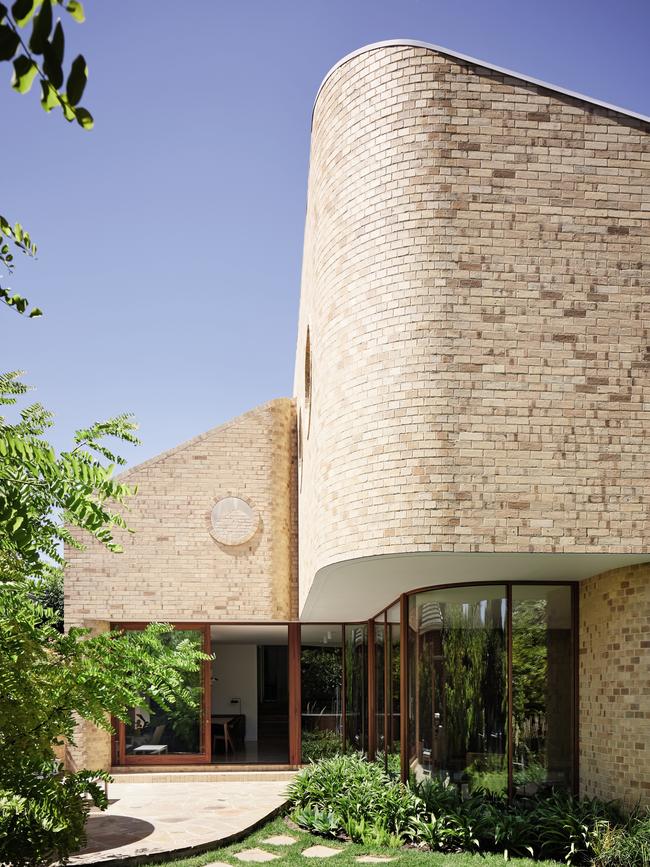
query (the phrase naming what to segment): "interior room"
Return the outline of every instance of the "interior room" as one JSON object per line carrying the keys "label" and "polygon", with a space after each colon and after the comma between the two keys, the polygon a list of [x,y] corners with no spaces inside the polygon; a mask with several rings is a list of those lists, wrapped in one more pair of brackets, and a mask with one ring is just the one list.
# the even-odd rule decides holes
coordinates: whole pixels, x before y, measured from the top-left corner
{"label": "interior room", "polygon": [[254,624],[250,625],[214,625],[210,627],[211,651],[215,657],[211,665],[211,737],[212,759],[213,763],[280,764],[288,762],[288,631],[285,625]]}

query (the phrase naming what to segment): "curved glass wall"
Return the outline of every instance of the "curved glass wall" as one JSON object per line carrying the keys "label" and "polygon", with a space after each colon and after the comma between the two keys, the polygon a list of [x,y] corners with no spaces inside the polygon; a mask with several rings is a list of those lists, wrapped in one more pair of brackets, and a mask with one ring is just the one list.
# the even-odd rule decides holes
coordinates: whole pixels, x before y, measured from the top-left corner
{"label": "curved glass wall", "polygon": [[468,789],[480,786],[501,792],[508,789],[507,760],[507,622],[506,587],[501,585],[492,587],[464,587],[418,593],[410,598],[409,623],[410,738],[413,764],[421,774],[445,778]]}
{"label": "curved glass wall", "polygon": [[533,793],[543,786],[572,786],[574,753],[574,643],[571,587],[566,585],[499,584],[458,586],[415,593],[409,597],[408,642],[408,752],[410,769],[419,777],[429,776],[445,779],[467,792],[480,787],[496,793]]}
{"label": "curved glass wall", "polygon": [[368,691],[367,686],[368,680],[367,627],[367,625],[345,625],[345,731],[346,750],[353,751],[366,752],[368,747],[367,731],[368,727],[367,699]]}
{"label": "curved glass wall", "polygon": [[571,588],[567,586],[517,585],[512,588],[513,782],[515,793],[532,794],[545,785],[572,787],[573,783],[574,667]]}
{"label": "curved glass wall", "polygon": [[380,618],[376,618],[374,624],[374,643],[375,647],[374,658],[374,719],[372,723],[374,727],[374,734],[375,754],[377,759],[385,760],[385,709],[386,687],[385,679],[386,671],[385,623],[383,614]]}

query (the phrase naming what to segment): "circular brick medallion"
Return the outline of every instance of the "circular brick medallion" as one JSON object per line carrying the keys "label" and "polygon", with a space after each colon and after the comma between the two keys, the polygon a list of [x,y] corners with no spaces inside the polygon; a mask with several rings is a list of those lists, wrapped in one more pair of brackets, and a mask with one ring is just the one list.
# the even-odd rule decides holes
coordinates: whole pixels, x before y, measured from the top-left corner
{"label": "circular brick medallion", "polygon": [[223,545],[232,546],[241,545],[249,541],[255,534],[259,526],[259,514],[244,500],[235,496],[227,496],[216,502],[212,509],[211,516],[211,533],[214,539]]}

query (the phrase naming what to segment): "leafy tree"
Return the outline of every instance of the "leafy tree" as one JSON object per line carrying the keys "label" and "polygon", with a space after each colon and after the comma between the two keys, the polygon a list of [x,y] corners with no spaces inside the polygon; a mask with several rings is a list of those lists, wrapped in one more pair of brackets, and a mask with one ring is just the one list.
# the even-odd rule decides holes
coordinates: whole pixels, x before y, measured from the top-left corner
{"label": "leafy tree", "polygon": [[38,603],[45,609],[49,609],[55,616],[54,624],[55,623],[60,632],[63,632],[64,626],[64,588],[63,575],[61,571],[54,571],[46,577],[33,582],[33,587],[30,595],[33,600]]}
{"label": "leafy tree", "polygon": [[[45,438],[53,417],[37,402],[22,409],[16,422],[0,417],[0,711],[0,863],[16,867],[62,861],[83,844],[85,822],[91,803],[105,809],[107,800],[96,780],[107,775],[93,771],[65,772],[54,751],[65,742],[74,743],[75,726],[79,717],[109,731],[111,716],[127,722],[129,708],[152,700],[181,724],[188,711],[198,709],[196,674],[205,656],[192,640],[170,635],[170,626],[156,624],[143,631],[94,635],[78,627],[62,633],[62,544],[80,548],[85,534],[117,554],[121,550],[114,537],[114,529],[128,530],[119,509],[136,491],[113,477],[115,467],[125,462],[110,445],[111,439],[136,444],[135,423],[125,414],[77,432],[71,449],[57,453]],[[13,62],[13,89],[26,94],[37,76],[41,85],[41,106],[47,111],[60,106],[65,118],[89,130],[93,123],[90,113],[79,104],[87,81],[87,63],[81,54],[73,60],[64,86],[64,34],[61,21],[53,18],[54,7],[61,5],[77,22],[85,19],[79,0],[16,0],[10,9],[0,3],[0,62]],[[36,246],[22,226],[0,218],[0,279],[13,272],[15,251],[34,257]],[[0,405],[14,405],[28,390],[17,373],[0,375]],[[22,314],[41,315],[26,299],[2,284],[0,301]]]}
{"label": "leafy tree", "polygon": [[[110,731],[110,716],[127,721],[129,708],[149,700],[180,718],[199,705],[200,697],[192,685],[204,654],[191,638],[168,640],[171,627],[159,624],[137,632],[113,632],[91,636],[88,630],[73,628],[66,635],[60,632],[60,613],[47,597],[50,590],[56,594],[64,561],[59,550],[62,541],[81,548],[83,532],[117,553],[120,549],[113,536],[114,528],[126,529],[124,520],[114,509],[135,491],[111,478],[115,466],[124,462],[105,441],[108,437],[132,443],[137,441],[134,423],[125,415],[76,433],[73,449],[57,454],[43,436],[53,419],[39,404],[24,407],[14,424],[0,416],[0,659],[4,660],[0,670],[0,864],[41,864],[53,858],[64,859],[83,843],[85,819],[91,802],[102,808],[107,804],[93,772],[64,773],[54,754],[63,738],[72,744],[78,716]],[[27,390],[15,373],[0,377],[0,404],[13,405]]]}
{"label": "leafy tree", "polygon": [[[67,121],[76,121],[83,129],[92,129],[94,121],[90,112],[79,104],[86,86],[88,74],[87,64],[83,54],[75,57],[66,76],[64,72],[65,35],[61,19],[54,20],[54,11],[57,6],[64,8],[72,19],[80,23],[85,20],[83,7],[79,0],[16,0],[10,8],[0,2],[0,62],[12,63],[13,69],[11,85],[16,92],[23,94],[29,92],[36,77],[41,83],[41,105],[46,112],[59,107]],[[17,251],[31,257],[36,255],[36,247],[29,234],[20,223],[14,223],[0,215],[0,269],[4,270],[3,281],[14,272],[14,255]],[[26,298],[14,292],[6,285],[0,285],[0,301],[20,313],[35,317],[41,315],[41,309],[30,306]]]}

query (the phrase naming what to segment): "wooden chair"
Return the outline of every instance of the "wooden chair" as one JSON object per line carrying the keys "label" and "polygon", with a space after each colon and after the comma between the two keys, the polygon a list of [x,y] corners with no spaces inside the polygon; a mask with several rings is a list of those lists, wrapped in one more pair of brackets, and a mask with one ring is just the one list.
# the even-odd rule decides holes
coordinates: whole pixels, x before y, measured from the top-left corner
{"label": "wooden chair", "polygon": [[221,726],[223,732],[222,734],[216,733],[213,734],[213,741],[212,748],[214,754],[217,749],[217,741],[223,741],[226,755],[230,752],[234,752],[234,745],[230,734],[229,721],[212,722],[212,726]]}

